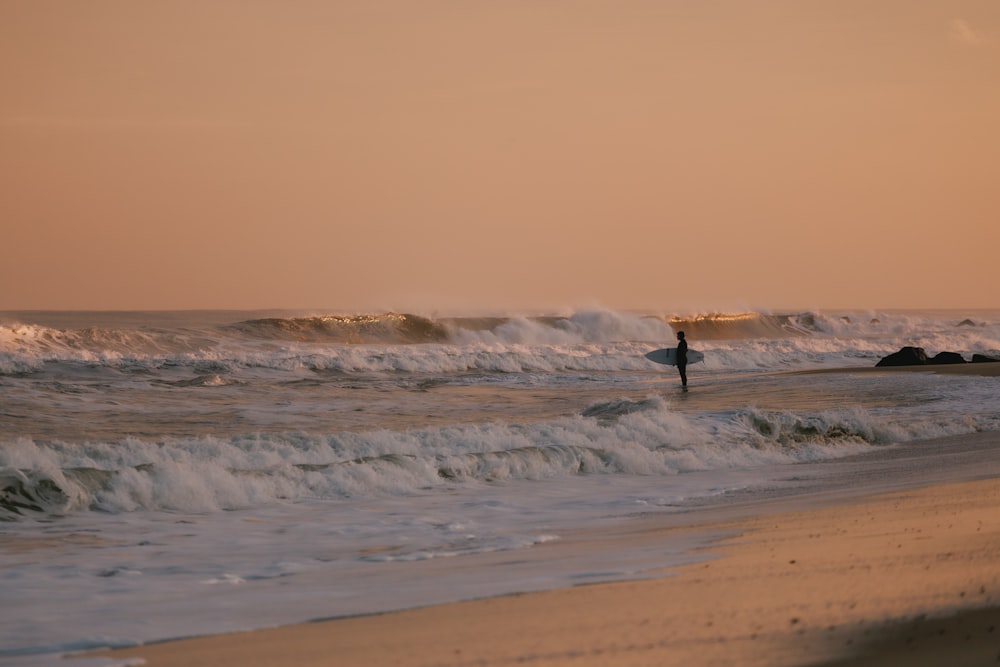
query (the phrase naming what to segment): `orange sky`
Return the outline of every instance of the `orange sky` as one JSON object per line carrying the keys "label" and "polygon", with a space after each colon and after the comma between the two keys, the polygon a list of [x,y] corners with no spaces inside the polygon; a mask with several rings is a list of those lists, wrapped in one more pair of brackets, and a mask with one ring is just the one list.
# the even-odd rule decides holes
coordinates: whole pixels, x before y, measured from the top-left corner
{"label": "orange sky", "polygon": [[688,1],[684,0],[234,0],[139,2],[131,0],[0,0],[0,230],[0,309],[312,308],[335,310],[550,309],[586,305],[671,311],[764,308],[998,307],[996,250],[1000,242],[1000,3],[995,0]]}

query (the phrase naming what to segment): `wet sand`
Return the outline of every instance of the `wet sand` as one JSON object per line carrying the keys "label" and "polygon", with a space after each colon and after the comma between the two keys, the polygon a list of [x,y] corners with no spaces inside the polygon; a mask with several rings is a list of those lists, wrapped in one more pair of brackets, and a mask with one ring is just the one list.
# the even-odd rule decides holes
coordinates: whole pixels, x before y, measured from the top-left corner
{"label": "wet sand", "polygon": [[[268,630],[168,642],[110,652],[118,660],[141,657],[149,667],[242,665],[251,667],[333,665],[345,667],[381,665],[444,666],[533,664],[561,666],[652,665],[950,665],[995,663],[1000,653],[1000,479],[987,479],[886,493],[856,500],[842,495],[806,502],[794,498],[738,512],[688,512],[691,529],[721,531],[729,537],[708,549],[712,558],[648,580],[586,586],[441,605],[407,611],[318,622]],[[649,539],[650,522],[639,522],[616,537],[626,550],[630,539]],[[675,521],[661,531],[681,530]]]}
{"label": "wet sand", "polygon": [[951,364],[935,364],[888,367],[857,367],[796,371],[792,373],[801,375],[818,374],[841,373],[847,372],[854,373],[884,373],[907,372],[920,372],[955,375],[969,375],[989,377],[1000,377],[1000,362],[981,362],[979,363]]}

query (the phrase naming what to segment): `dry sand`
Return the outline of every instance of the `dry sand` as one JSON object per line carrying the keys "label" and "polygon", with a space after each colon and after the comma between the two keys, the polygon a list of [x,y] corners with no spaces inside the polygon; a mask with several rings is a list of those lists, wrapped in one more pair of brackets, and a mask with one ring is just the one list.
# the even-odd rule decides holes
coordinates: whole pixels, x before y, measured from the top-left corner
{"label": "dry sand", "polygon": [[689,514],[699,528],[731,530],[733,537],[711,549],[721,557],[685,567],[660,579],[588,586],[443,605],[402,612],[304,624],[285,628],[162,643],[111,652],[118,659],[140,656],[150,667],[335,665],[339,667],[552,665],[556,666],[677,665],[996,665],[1000,650],[1000,534],[1000,480],[986,480],[888,494],[800,512],[765,511],[754,518],[705,524],[705,512]]}

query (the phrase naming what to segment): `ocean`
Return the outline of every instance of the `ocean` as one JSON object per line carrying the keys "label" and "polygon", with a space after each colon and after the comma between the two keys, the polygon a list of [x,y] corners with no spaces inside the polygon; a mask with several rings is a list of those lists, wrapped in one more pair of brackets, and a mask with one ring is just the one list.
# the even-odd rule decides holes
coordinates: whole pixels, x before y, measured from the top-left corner
{"label": "ocean", "polygon": [[[612,535],[630,522],[680,515],[727,504],[869,484],[917,483],[952,461],[967,474],[989,469],[991,434],[1000,430],[1000,378],[974,375],[862,371],[903,346],[1000,357],[1000,311],[860,311],[675,315],[597,309],[544,315],[490,316],[273,312],[0,312],[0,665],[57,665],[63,653],[399,609],[462,599],[656,575],[694,558],[690,551],[713,537],[686,532],[628,547],[573,548],[582,536]],[[644,359],[646,351],[671,346],[679,329],[706,360],[688,367],[690,390],[682,393],[676,370]],[[938,457],[924,445],[934,442],[973,443]]]}

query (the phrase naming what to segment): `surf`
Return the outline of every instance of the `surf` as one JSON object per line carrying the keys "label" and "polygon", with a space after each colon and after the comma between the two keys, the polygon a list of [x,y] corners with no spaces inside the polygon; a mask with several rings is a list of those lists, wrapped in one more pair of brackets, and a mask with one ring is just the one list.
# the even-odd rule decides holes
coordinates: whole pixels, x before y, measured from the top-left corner
{"label": "surf", "polygon": [[[947,407],[925,415],[901,408],[887,414],[857,406],[849,408],[814,406],[788,410],[755,405],[728,410],[687,411],[658,395],[593,402],[574,415],[529,422],[497,421],[417,428],[318,433],[283,431],[236,434],[226,438],[210,434],[71,443],[23,437],[5,441],[0,449],[0,521],[83,512],[214,512],[263,507],[286,502],[407,495],[462,486],[530,481],[555,484],[562,478],[594,475],[667,477],[692,472],[833,459],[900,442],[999,428],[994,414],[952,414]],[[776,404],[785,402],[780,393],[775,395]],[[755,391],[764,400],[764,386]],[[963,401],[972,398],[962,390]]]}

